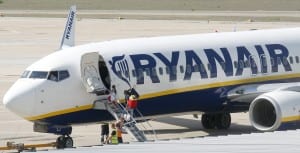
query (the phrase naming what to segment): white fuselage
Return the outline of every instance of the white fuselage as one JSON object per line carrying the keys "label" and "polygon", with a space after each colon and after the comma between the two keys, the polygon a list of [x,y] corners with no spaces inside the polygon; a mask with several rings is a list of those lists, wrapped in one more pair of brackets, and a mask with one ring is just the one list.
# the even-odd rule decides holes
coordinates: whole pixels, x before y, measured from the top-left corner
{"label": "white fuselage", "polygon": [[[175,106],[183,100],[176,101],[177,97],[173,97],[174,95],[183,97],[191,94],[190,104],[184,109],[185,105],[177,105],[182,108],[182,112],[199,110],[200,111],[210,110],[215,106],[224,102],[223,100],[219,102],[213,102],[219,99],[226,97],[226,95],[220,95],[219,98],[211,99],[208,97],[197,97],[197,91],[205,92],[205,90],[239,85],[272,82],[292,82],[298,79],[300,69],[299,56],[300,27],[292,29],[264,30],[239,32],[217,33],[149,38],[142,38],[118,40],[89,44],[70,48],[57,52],[45,57],[28,67],[25,71],[41,71],[46,72],[67,70],[70,76],[64,80],[58,81],[52,81],[47,79],[33,78],[27,77],[19,79],[6,94],[4,98],[4,103],[7,108],[25,118],[32,121],[45,119],[82,111],[93,109],[94,101],[100,97],[87,92],[82,82],[80,63],[82,55],[91,52],[98,52],[103,59],[109,71],[111,85],[116,85],[117,91],[117,97],[122,100],[124,98],[123,91],[133,86],[139,92],[141,104],[145,101],[148,107],[152,105],[147,103],[154,101],[162,104],[162,109],[158,112],[150,113],[156,108],[145,108],[142,110],[149,110],[146,115],[164,114],[163,110],[167,110],[169,108],[161,103],[171,100]],[[209,99],[213,104],[209,109],[202,108]],[[204,102],[196,106],[195,110],[191,109],[195,99],[198,99],[199,103]],[[180,108],[173,111],[166,111],[166,113],[180,113]],[[199,101],[200,98],[205,101]]]}

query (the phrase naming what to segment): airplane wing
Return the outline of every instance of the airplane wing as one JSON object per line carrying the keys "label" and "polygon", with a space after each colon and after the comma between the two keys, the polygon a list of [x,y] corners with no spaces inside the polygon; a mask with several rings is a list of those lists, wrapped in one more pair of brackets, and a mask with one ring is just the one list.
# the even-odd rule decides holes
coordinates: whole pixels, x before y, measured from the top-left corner
{"label": "airplane wing", "polygon": [[74,46],[75,45],[74,40],[75,42],[75,28],[76,12],[76,6],[74,5],[70,7],[70,9],[66,24],[63,36],[61,42],[60,49],[62,49]]}
{"label": "airplane wing", "polygon": [[251,103],[255,98],[265,93],[271,92],[276,90],[280,90],[280,89],[294,86],[298,86],[298,84],[292,83],[274,83],[270,84],[252,84],[239,86],[228,91],[227,94],[227,98],[231,100],[229,101],[236,102]]}
{"label": "airplane wing", "polygon": [[232,89],[227,92],[227,97],[231,103],[243,103],[249,106],[249,115],[251,124],[257,129],[261,131],[273,131],[279,129],[283,130],[290,128],[299,127],[300,113],[300,102],[299,104],[300,96],[300,83],[276,83],[274,84],[259,84],[243,85]]}

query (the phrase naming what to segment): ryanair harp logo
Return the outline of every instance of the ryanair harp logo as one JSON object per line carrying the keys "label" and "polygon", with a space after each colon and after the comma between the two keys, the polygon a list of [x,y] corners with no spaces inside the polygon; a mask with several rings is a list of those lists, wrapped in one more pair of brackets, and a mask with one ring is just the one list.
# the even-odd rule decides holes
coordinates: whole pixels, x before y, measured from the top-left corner
{"label": "ryanair harp logo", "polygon": [[128,63],[126,59],[125,60],[125,55],[121,55],[123,56],[116,56],[112,57],[112,60],[108,62],[111,66],[112,71],[114,72],[116,76],[128,84],[130,88],[130,76]]}

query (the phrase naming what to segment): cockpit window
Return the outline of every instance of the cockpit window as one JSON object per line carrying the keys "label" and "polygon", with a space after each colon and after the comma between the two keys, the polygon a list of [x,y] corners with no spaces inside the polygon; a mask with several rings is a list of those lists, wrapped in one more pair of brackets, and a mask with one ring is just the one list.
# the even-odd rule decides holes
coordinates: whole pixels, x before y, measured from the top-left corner
{"label": "cockpit window", "polygon": [[31,71],[24,71],[22,75],[21,74],[21,78],[27,78],[29,76],[30,72]]}
{"label": "cockpit window", "polygon": [[69,77],[70,76],[68,71],[64,70],[60,71],[50,71],[48,78],[48,80],[55,81],[57,82],[65,79]]}
{"label": "cockpit window", "polygon": [[43,79],[47,78],[48,72],[44,71],[32,71],[32,72],[29,78],[39,79]]}
{"label": "cockpit window", "polygon": [[69,72],[67,71],[59,71],[59,80],[63,80],[69,77]]}
{"label": "cockpit window", "polygon": [[54,81],[58,81],[58,71],[52,71],[49,73],[48,80]]}

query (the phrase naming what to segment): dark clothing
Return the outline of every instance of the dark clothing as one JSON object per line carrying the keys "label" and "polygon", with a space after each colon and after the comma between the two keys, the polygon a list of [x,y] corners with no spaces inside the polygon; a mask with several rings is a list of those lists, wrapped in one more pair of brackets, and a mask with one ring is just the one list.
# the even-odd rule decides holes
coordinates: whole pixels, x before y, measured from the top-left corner
{"label": "dark clothing", "polygon": [[102,144],[105,140],[103,139],[107,139],[109,134],[109,125],[107,124],[102,124],[101,127],[101,142]]}
{"label": "dark clothing", "polygon": [[133,88],[132,88],[128,90],[129,95],[135,95],[137,99],[138,97],[139,99],[139,95],[137,91]]}
{"label": "dark clothing", "polygon": [[123,143],[123,141],[122,137],[118,137],[118,143]]}
{"label": "dark clothing", "polygon": [[109,135],[109,125],[108,124],[105,124],[101,125],[101,135]]}

